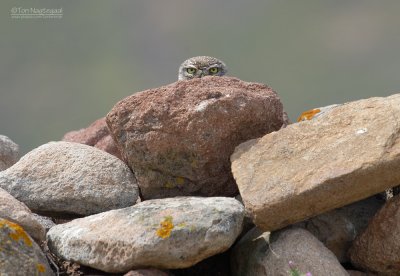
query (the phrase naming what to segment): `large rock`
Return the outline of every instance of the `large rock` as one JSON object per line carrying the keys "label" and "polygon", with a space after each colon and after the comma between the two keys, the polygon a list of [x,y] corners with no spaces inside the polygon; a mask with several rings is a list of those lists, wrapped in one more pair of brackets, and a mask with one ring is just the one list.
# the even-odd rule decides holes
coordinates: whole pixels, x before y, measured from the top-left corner
{"label": "large rock", "polygon": [[175,198],[148,200],[131,207],[106,212],[75,220],[51,228],[47,235],[50,249],[58,255],[65,259],[108,272],[126,272],[135,268],[149,267],[165,269],[189,267],[208,257],[227,250],[233,243],[241,231],[244,214],[244,208],[237,200],[230,198],[217,197],[213,198],[179,197]]}
{"label": "large rock", "polygon": [[229,157],[240,143],[279,129],[283,124],[283,110],[281,102],[274,91],[262,84],[244,82],[238,79],[223,77],[207,77],[188,81],[180,81],[166,86],[137,93],[117,103],[107,116],[107,123],[115,140],[124,158],[135,173],[144,199],[168,197],[180,195],[225,196],[234,196],[237,192],[237,187],[231,174]]}
{"label": "large rock", "polygon": [[0,135],[0,171],[4,170],[10,167],[15,163],[18,161],[19,153],[19,148],[17,144],[16,144],[6,136],[2,135]]}
{"label": "large rock", "polygon": [[400,196],[396,196],[387,202],[384,206],[373,218],[364,232],[356,238],[350,250],[350,257],[353,264],[358,267],[374,272],[378,273],[378,275],[400,275],[400,223]]}
{"label": "large rock", "polygon": [[236,180],[246,208],[253,214],[256,225],[265,230],[277,229],[301,220],[362,199],[385,190],[400,183],[400,129],[399,125],[400,111],[400,94],[385,98],[373,98],[345,104],[332,109],[323,115],[312,120],[290,125],[282,130],[267,135],[257,140],[252,140],[238,146],[231,158],[233,174]]}
{"label": "large rock", "polygon": [[19,162],[7,170],[0,173],[0,186],[16,198],[26,204],[29,208],[37,213],[62,216],[67,214],[86,215],[134,205],[138,197],[138,188],[134,176],[126,164],[119,159],[109,154],[89,146],[76,143],[64,142],[52,142],[41,146],[22,157]]}
{"label": "large rock", "polygon": [[323,275],[330,276],[348,275],[344,268],[340,264],[332,252],[331,252],[309,232],[300,228],[285,229],[271,234],[267,232],[263,232],[257,228],[253,228],[236,244],[232,252],[231,260],[232,264],[232,274],[238,276],[246,275],[269,276],[269,275],[284,276],[289,275],[289,269],[296,269],[304,274],[309,271],[313,275]]}
{"label": "large rock", "polygon": [[0,218],[0,275],[36,275],[41,276],[54,275],[49,265],[45,256],[39,247],[24,230],[21,226],[10,221]]}
{"label": "large rock", "polygon": [[90,125],[86,128],[66,133],[62,139],[63,141],[80,143],[95,147],[102,150],[107,152],[121,159],[122,159],[121,154],[118,149],[110,134],[104,117],[97,120]]}
{"label": "large rock", "polygon": [[7,192],[3,189],[0,188],[0,218],[6,219],[16,223],[23,227],[39,244],[45,240],[46,231],[45,229],[35,215],[31,212],[27,206],[13,197]]}

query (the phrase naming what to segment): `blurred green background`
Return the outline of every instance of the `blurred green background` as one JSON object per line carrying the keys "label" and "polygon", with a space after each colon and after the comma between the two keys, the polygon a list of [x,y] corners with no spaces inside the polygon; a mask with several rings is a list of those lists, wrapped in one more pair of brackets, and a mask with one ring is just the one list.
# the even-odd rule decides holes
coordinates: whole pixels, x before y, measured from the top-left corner
{"label": "blurred green background", "polygon": [[[229,74],[243,80],[266,83],[278,92],[292,121],[305,109],[376,96],[386,96],[400,91],[400,0],[350,0],[323,1],[319,0],[290,1],[278,0],[272,1],[204,0],[200,1],[182,0],[115,1],[97,0],[67,1],[47,0],[2,0],[0,4],[0,134],[6,135],[20,145],[22,154],[50,140],[59,140],[67,132],[85,127],[108,112],[117,101],[135,92],[167,84],[176,81],[178,67],[183,60],[196,55],[210,55],[222,59],[229,66]],[[10,12],[13,7],[32,8],[63,8],[62,19],[11,19]]]}

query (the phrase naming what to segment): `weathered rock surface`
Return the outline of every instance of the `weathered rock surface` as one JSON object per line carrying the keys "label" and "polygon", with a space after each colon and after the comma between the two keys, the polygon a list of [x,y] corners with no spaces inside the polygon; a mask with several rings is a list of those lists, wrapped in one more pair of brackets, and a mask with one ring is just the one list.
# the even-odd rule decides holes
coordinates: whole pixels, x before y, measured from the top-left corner
{"label": "weathered rock surface", "polygon": [[39,221],[26,205],[14,198],[9,193],[4,190],[0,188],[0,218],[8,220],[18,224],[22,227],[39,243],[45,240],[46,231]]}
{"label": "weathered rock surface", "polygon": [[284,276],[289,275],[290,266],[289,262],[294,263],[297,270],[302,273],[311,272],[312,275],[330,275],[335,276],[344,275],[348,275],[344,268],[340,264],[332,252],[331,252],[309,232],[301,228],[284,229],[274,233],[264,232],[257,228],[252,228],[235,246],[231,254],[232,271],[233,275],[255,275],[259,276],[268,275]]}
{"label": "weathered rock surface", "polygon": [[356,266],[376,273],[380,275],[400,275],[400,223],[400,197],[396,196],[387,202],[384,206],[373,218],[364,232],[356,238],[350,250],[350,256],[352,263]]}
{"label": "weathered rock surface", "polygon": [[241,231],[244,214],[244,209],[241,203],[234,199],[219,197],[212,198],[179,197],[175,198],[150,200],[139,203],[135,206],[94,215],[55,226],[48,231],[49,248],[55,253],[65,259],[108,272],[126,272],[135,268],[151,267],[164,269],[189,267],[208,257],[227,250],[233,243]]}
{"label": "weathered rock surface", "polygon": [[19,149],[18,145],[11,140],[6,136],[2,135],[0,135],[0,171],[4,170],[10,167],[15,163],[18,161],[19,153]]}
{"label": "weathered rock surface", "polygon": [[357,235],[364,231],[367,226],[369,221],[382,206],[383,202],[374,196],[369,198],[340,208],[321,214],[302,223],[298,223],[298,227],[302,225],[323,243],[327,248],[333,252],[341,263],[349,262],[348,251],[352,243]]}
{"label": "weathered rock surface", "polygon": [[24,230],[21,226],[10,221],[0,218],[0,275],[19,275],[23,276],[28,275],[54,275],[48,263],[46,258],[40,248]]}
{"label": "weathered rock surface", "polygon": [[[312,109],[304,112],[298,117],[297,121],[299,122],[303,121],[310,120],[323,116],[324,116],[329,113],[334,109],[344,104],[334,104],[332,105],[326,106]],[[391,197],[396,194],[400,194],[400,186],[396,186],[398,187],[392,187],[388,189],[384,192],[382,192],[382,197],[387,198],[387,199]]]}
{"label": "weathered rock surface", "polygon": [[283,110],[281,102],[273,90],[263,84],[244,82],[236,78],[220,77],[205,77],[188,81],[180,81],[166,86],[137,93],[117,103],[107,116],[107,123],[113,137],[126,161],[135,173],[144,199],[169,197],[180,195],[223,196],[234,196],[237,192],[237,187],[232,177],[229,158],[237,145],[249,139],[256,138],[279,129],[283,124]]}
{"label": "weathered rock surface", "polygon": [[7,170],[0,173],[0,186],[16,198],[26,204],[31,210],[41,214],[58,215],[62,216],[66,214],[86,215],[134,205],[138,197],[138,188],[133,174],[123,161],[109,154],[89,146],[76,143],[64,142],[52,142],[41,146],[22,157],[16,164]]}
{"label": "weathered rock surface", "polygon": [[102,150],[107,152],[121,159],[122,159],[121,153],[119,151],[114,141],[110,135],[107,124],[104,117],[97,120],[90,125],[86,128],[66,133],[62,139],[63,141],[80,143],[95,147]]}
{"label": "weathered rock surface", "polygon": [[252,140],[240,145],[232,156],[232,171],[237,183],[246,208],[253,214],[256,225],[265,230],[274,230],[304,219],[359,200],[383,191],[400,183],[400,124],[400,94],[385,98],[374,98],[353,102],[336,107],[325,114],[312,120],[291,125],[277,132],[271,133],[257,140]]}

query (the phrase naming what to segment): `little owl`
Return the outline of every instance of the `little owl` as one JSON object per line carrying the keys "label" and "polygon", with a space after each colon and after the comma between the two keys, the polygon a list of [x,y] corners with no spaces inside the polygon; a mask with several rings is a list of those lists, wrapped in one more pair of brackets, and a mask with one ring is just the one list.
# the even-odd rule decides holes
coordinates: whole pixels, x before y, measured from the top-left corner
{"label": "little owl", "polygon": [[179,69],[178,78],[180,80],[187,80],[195,78],[200,78],[206,76],[222,76],[227,73],[227,69],[225,64],[220,60],[213,57],[205,56],[199,56],[188,59],[182,63]]}

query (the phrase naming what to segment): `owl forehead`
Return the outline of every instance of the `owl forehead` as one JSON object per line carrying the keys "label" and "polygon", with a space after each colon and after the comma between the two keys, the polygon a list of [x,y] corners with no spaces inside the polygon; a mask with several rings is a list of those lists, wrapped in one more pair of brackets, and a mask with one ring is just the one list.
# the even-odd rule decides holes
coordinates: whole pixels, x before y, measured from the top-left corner
{"label": "owl forehead", "polygon": [[218,59],[210,57],[204,56],[200,56],[202,57],[197,57],[187,60],[186,65],[187,66],[193,66],[197,68],[206,67],[213,65],[221,65],[221,63]]}

